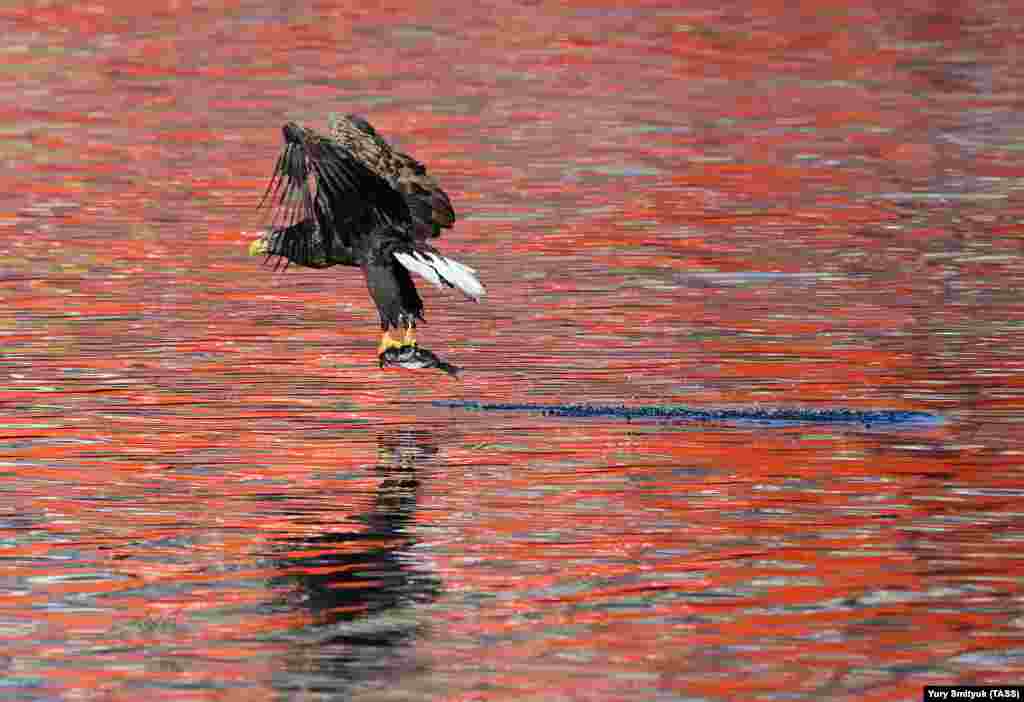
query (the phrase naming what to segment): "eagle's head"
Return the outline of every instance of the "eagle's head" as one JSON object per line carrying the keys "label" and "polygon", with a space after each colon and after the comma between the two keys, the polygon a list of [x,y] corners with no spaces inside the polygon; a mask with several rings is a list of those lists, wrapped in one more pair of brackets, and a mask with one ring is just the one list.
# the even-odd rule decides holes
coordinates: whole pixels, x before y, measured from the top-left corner
{"label": "eagle's head", "polygon": [[340,261],[333,261],[327,252],[317,224],[314,219],[307,219],[289,227],[267,229],[261,236],[250,243],[248,251],[250,256],[262,256],[269,260],[275,259],[275,268],[292,264],[313,268],[324,268],[335,264]]}

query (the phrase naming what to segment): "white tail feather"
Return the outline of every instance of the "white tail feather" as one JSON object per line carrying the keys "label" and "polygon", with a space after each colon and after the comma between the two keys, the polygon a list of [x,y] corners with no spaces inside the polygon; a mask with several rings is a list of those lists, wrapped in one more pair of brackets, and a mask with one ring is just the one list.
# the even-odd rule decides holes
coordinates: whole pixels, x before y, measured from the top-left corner
{"label": "white tail feather", "polygon": [[395,253],[394,257],[405,267],[412,272],[419,275],[440,288],[446,283],[457,288],[476,301],[485,294],[486,290],[474,274],[474,269],[456,261],[428,252],[413,252],[411,253]]}

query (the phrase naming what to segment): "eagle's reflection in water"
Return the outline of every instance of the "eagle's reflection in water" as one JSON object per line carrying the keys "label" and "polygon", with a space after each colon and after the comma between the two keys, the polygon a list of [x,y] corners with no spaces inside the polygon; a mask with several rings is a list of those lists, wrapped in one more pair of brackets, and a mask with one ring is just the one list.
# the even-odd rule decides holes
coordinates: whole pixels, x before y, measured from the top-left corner
{"label": "eagle's reflection in water", "polygon": [[440,591],[440,581],[410,552],[416,540],[409,526],[415,514],[419,484],[417,469],[430,462],[438,449],[424,430],[408,430],[382,435],[378,440],[378,469],[381,479],[371,510],[354,518],[361,525],[349,532],[335,532],[284,541],[282,551],[288,555],[273,558],[280,573],[274,584],[285,592],[291,607],[302,607],[312,615],[313,625],[296,637],[286,654],[285,667],[277,679],[278,687],[292,699],[332,699],[356,686],[382,684],[417,667],[410,647],[423,625],[420,604],[432,601]]}

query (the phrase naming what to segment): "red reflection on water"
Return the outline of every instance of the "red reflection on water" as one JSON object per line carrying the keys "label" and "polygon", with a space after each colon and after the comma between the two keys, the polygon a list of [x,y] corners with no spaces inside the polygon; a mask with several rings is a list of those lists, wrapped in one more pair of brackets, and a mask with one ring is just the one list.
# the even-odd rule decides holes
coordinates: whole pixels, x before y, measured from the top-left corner
{"label": "red reflection on water", "polygon": [[[925,683],[1020,680],[1020,484],[1022,209],[1013,48],[1020,31],[1005,7],[886,9],[867,3],[755,3],[746,8],[588,5],[436,9],[393,5],[277,9],[243,1],[214,9],[114,3],[0,8],[7,43],[0,199],[3,402],[1,548],[5,563],[0,629],[14,686],[133,700],[143,684],[158,697],[202,699],[276,699],[280,680],[348,680],[410,696],[458,699],[645,699],[662,692],[714,699],[758,698],[784,689],[809,698],[913,699]],[[439,176],[462,219],[441,245],[481,271],[491,296],[479,306],[428,289],[423,343],[467,370],[462,379],[375,367],[376,317],[359,274],[347,271],[272,273],[243,252],[261,224],[252,211],[269,173],[285,118],[322,125],[328,112],[360,111]],[[434,400],[928,409],[945,415],[945,425],[903,432],[845,427],[666,426],[458,412],[430,407]],[[367,662],[330,669],[322,630],[381,617],[406,637],[385,647],[411,659],[382,674]],[[400,602],[417,578],[440,581],[409,614]],[[397,450],[393,434],[412,426],[424,433]]]}

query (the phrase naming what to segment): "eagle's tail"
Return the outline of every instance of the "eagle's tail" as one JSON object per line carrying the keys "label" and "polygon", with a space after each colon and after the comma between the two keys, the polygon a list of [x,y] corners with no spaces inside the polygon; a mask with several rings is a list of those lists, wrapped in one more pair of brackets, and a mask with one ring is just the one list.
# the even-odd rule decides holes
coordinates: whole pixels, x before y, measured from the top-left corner
{"label": "eagle's tail", "polygon": [[394,252],[394,258],[402,264],[408,270],[421,276],[439,288],[444,285],[457,288],[471,298],[477,301],[486,293],[485,288],[476,276],[474,269],[459,262],[442,256],[432,251],[412,251],[408,252]]}

